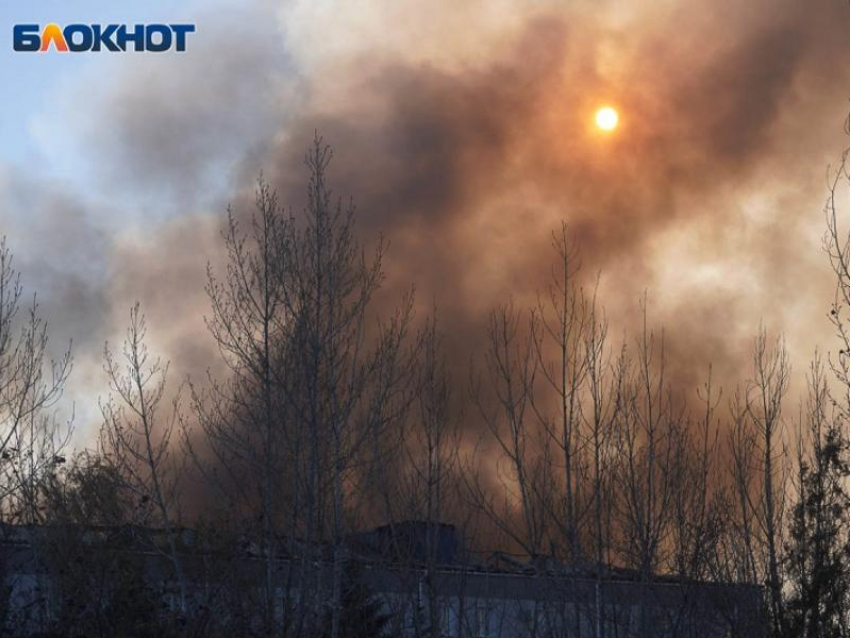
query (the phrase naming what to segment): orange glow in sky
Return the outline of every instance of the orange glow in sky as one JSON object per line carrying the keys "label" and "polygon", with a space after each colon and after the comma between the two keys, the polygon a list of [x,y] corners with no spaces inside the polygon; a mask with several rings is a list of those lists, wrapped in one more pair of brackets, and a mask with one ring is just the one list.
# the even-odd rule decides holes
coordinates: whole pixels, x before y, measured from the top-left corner
{"label": "orange glow in sky", "polygon": [[613,131],[617,126],[619,119],[617,111],[613,108],[609,106],[605,106],[597,109],[595,116],[595,123],[598,128],[605,131]]}

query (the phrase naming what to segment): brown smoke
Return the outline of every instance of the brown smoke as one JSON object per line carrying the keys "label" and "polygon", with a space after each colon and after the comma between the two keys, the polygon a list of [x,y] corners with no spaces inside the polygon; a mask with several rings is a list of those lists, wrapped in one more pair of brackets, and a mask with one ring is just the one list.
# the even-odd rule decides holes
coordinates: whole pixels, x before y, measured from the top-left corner
{"label": "brown smoke", "polygon": [[[617,335],[637,329],[639,296],[647,290],[651,324],[665,326],[672,377],[677,389],[690,394],[702,381],[710,361],[727,387],[747,375],[749,343],[762,318],[773,331],[802,323],[820,326],[808,334],[788,334],[792,349],[804,359],[821,333],[830,283],[818,246],[823,171],[830,152],[841,148],[840,127],[848,74],[833,65],[850,13],[837,3],[819,3],[816,9],[788,2],[744,10],[731,3],[678,7],[632,32],[611,30],[586,15],[553,14],[531,18],[485,59],[462,69],[406,62],[369,52],[326,69],[316,85],[340,83],[347,88],[345,101],[309,104],[244,164],[246,179],[261,168],[297,210],[303,173],[299,159],[316,129],[338,149],[331,176],[338,193],[356,197],[365,238],[383,231],[393,243],[388,262],[390,288],[397,291],[415,281],[424,306],[436,297],[458,370],[471,353],[482,349],[481,324],[487,310],[513,296],[521,304],[530,304],[545,281],[553,255],[548,247],[549,233],[564,218],[579,244],[589,282],[601,270],[603,297]],[[613,101],[623,113],[622,128],[606,139],[588,127],[594,107]],[[624,40],[613,70],[602,63],[605,51]],[[827,78],[822,69],[831,63],[835,74]]]}
{"label": "brown smoke", "polygon": [[[364,241],[384,232],[391,242],[383,302],[389,306],[413,283],[424,310],[436,299],[461,394],[467,360],[482,349],[482,326],[488,310],[512,296],[519,306],[533,304],[550,268],[549,233],[565,219],[581,249],[587,283],[601,271],[601,298],[612,321],[612,337],[631,335],[637,326],[639,297],[647,291],[651,324],[666,327],[669,363],[678,389],[692,393],[712,361],[720,381],[728,387],[746,375],[750,340],[762,319],[772,331],[785,330],[796,366],[801,370],[816,343],[828,344],[829,326],[823,319],[832,283],[819,245],[825,167],[846,144],[841,132],[850,74],[843,62],[850,9],[838,0],[723,2],[668,2],[637,10],[628,3],[577,3],[569,10],[542,3],[430,3],[427,14],[414,3],[366,3],[352,13],[315,10],[303,2],[281,11],[285,43],[274,34],[235,41],[224,22],[199,34],[204,55],[183,57],[173,68],[142,60],[135,78],[114,84],[95,112],[102,138],[89,126],[104,179],[104,191],[120,199],[127,189],[153,210],[160,195],[168,211],[112,240],[102,291],[89,291],[105,310],[79,331],[98,343],[117,334],[135,297],[148,307],[153,335],[179,371],[197,373],[216,361],[201,320],[207,306],[202,290],[206,260],[218,261],[217,217],[195,211],[222,208],[228,199],[245,211],[260,169],[296,212],[303,205],[303,154],[317,129],[337,151],[330,175],[336,194],[356,200]],[[593,110],[601,103],[614,103],[623,115],[620,130],[605,138],[590,127]],[[274,8],[260,1],[244,15],[272,22]],[[56,297],[59,316],[67,316],[65,302]]]}

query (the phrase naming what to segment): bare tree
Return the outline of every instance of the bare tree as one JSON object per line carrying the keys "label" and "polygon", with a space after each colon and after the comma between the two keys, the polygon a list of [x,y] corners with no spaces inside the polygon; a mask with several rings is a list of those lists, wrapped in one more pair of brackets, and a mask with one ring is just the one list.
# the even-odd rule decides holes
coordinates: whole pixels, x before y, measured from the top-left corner
{"label": "bare tree", "polygon": [[731,568],[724,573],[737,582],[760,582],[761,578],[760,564],[756,556],[756,525],[754,504],[758,499],[756,493],[758,486],[755,475],[756,461],[756,438],[748,420],[746,404],[743,392],[738,389],[730,402],[730,412],[731,426],[728,436],[730,456],[730,500],[733,506],[729,521],[729,545],[728,549]]}
{"label": "bare tree", "polygon": [[260,522],[257,536],[264,567],[264,593],[263,616],[265,626],[272,635],[276,633],[274,565],[282,516],[279,507],[279,482],[283,460],[281,456],[283,391],[285,387],[280,378],[284,373],[275,366],[285,355],[285,332],[291,317],[284,306],[284,273],[289,220],[280,211],[276,196],[261,177],[256,194],[256,211],[250,222],[250,234],[245,233],[232,211],[228,210],[227,226],[222,234],[228,255],[226,275],[220,280],[209,265],[207,291],[213,312],[206,321],[231,375],[225,384],[210,377],[210,388],[204,391],[192,386],[193,402],[208,449],[206,456],[189,435],[185,437],[190,453],[210,485],[216,486],[236,511],[259,506],[260,516],[244,518]]}
{"label": "bare tree", "polygon": [[457,418],[453,413],[450,382],[445,360],[442,355],[435,313],[434,319],[426,326],[421,354],[416,411],[411,421],[406,448],[410,480],[408,490],[410,510],[417,513],[416,518],[425,523],[425,577],[428,607],[428,636],[438,638],[442,635],[441,599],[437,579],[437,571],[441,542],[441,527],[457,492],[458,466],[461,432]]}
{"label": "bare tree", "polygon": [[[574,283],[578,269],[577,248],[568,236],[566,223],[562,223],[560,231],[552,233],[552,244],[557,256],[545,298],[538,298],[538,322],[533,323],[533,344],[540,374],[545,381],[545,386],[554,393],[557,402],[556,417],[548,417],[549,392],[544,392],[542,399],[535,395],[532,404],[543,426],[556,447],[563,463],[562,510],[554,519],[559,522],[566,540],[567,554],[572,562],[581,562],[583,555],[580,534],[583,515],[586,511],[583,500],[586,496],[583,490],[584,469],[582,455],[582,392],[587,370],[588,361],[584,351],[584,343],[590,315],[587,298],[583,290]],[[556,352],[550,360],[550,349]]]}
{"label": "bare tree", "polygon": [[20,317],[22,290],[19,273],[14,269],[13,256],[3,237],[0,241],[0,515],[6,522],[40,523],[39,504],[40,487],[56,466],[64,461],[63,451],[69,441],[72,430],[71,421],[62,424],[51,410],[62,395],[72,364],[70,348],[54,361],[49,359],[47,322],[40,317],[36,296]]}
{"label": "bare tree", "polygon": [[840,345],[837,357],[830,357],[829,363],[835,377],[839,384],[839,395],[832,397],[844,420],[850,419],[850,324],[847,319],[847,314],[850,310],[850,234],[843,231],[839,224],[837,199],[843,183],[850,181],[847,166],[849,149],[842,154],[839,164],[830,177],[827,201],[824,207],[827,230],[824,236],[823,245],[835,277],[834,296],[829,316]]}
{"label": "bare tree", "polygon": [[666,364],[663,332],[657,346],[654,334],[647,326],[646,298],[642,301],[643,329],[637,345],[636,371],[628,391],[628,406],[620,422],[619,435],[624,457],[619,469],[619,477],[625,489],[621,503],[623,533],[625,537],[625,556],[627,563],[637,568],[644,578],[650,578],[662,561],[662,543],[669,521],[674,490],[672,483],[672,462],[679,432],[684,416],[683,407],[677,407],[666,379]]}
{"label": "bare tree", "polygon": [[712,545],[716,540],[718,514],[717,510],[716,491],[711,488],[718,483],[718,477],[714,472],[719,451],[719,427],[715,413],[721,398],[712,387],[712,375],[710,367],[707,380],[699,394],[703,407],[703,413],[697,421],[688,420],[674,431],[674,446],[670,470],[672,486],[672,552],[671,569],[685,580],[695,581],[706,577],[710,559],[714,554]]}
{"label": "bare tree", "polygon": [[[479,379],[472,379],[472,398],[500,455],[495,469],[506,494],[502,504],[493,501],[475,477],[473,492],[478,505],[486,510],[495,524],[529,556],[536,557],[542,553],[550,521],[552,489],[552,480],[549,474],[549,440],[537,431],[531,403],[532,391],[538,369],[533,342],[536,318],[532,313],[529,331],[521,334],[522,314],[510,303],[491,312],[487,332],[488,347],[485,357],[487,387],[483,389]],[[522,523],[515,525],[513,521],[517,516]]]}
{"label": "bare tree", "polygon": [[766,575],[772,631],[776,636],[784,635],[784,624],[783,583],[780,565],[780,553],[782,546],[787,449],[783,444],[782,403],[788,388],[790,370],[784,340],[779,336],[772,346],[768,342],[766,331],[762,328],[754,341],[753,352],[753,378],[748,384],[745,399],[746,413],[754,429],[756,445],[761,457],[762,490],[756,511],[762,545],[766,555],[767,571]]}
{"label": "bare tree", "polygon": [[[201,428],[212,452],[212,463],[199,463],[209,480],[221,484],[230,501],[245,512],[247,520],[260,521],[260,551],[265,564],[265,623],[270,633],[317,634],[327,618],[327,633],[338,638],[346,559],[343,539],[352,526],[349,502],[358,482],[370,473],[364,468],[372,442],[399,426],[414,394],[410,391],[416,348],[411,337],[414,298],[410,294],[388,320],[372,319],[370,305],[383,280],[382,259],[387,246],[380,238],[370,259],[356,237],[353,204],[345,205],[334,197],[325,179],[332,152],[318,136],[304,159],[309,175],[306,206],[300,215],[283,215],[274,192],[261,180],[249,237],[244,234],[232,212],[224,236],[229,258],[226,279],[218,280],[211,271],[207,289],[214,309],[208,325],[232,374],[228,384],[212,381],[208,392],[193,391]],[[280,554],[279,539],[285,537],[288,556],[297,563],[282,585],[285,601],[282,626],[275,608],[278,585],[272,569]],[[333,548],[329,598],[323,548],[328,543]],[[295,601],[289,594],[296,581],[300,594]],[[251,516],[252,505],[259,506],[259,515]],[[193,456],[199,459],[203,452],[194,448]]]}
{"label": "bare tree", "polygon": [[593,631],[596,638],[603,638],[605,632],[604,617],[603,583],[610,558],[613,507],[612,480],[615,469],[613,461],[617,424],[622,418],[628,408],[628,361],[625,348],[621,349],[618,358],[614,361],[608,339],[608,322],[604,311],[598,308],[597,295],[598,283],[591,300],[588,321],[588,329],[584,336],[584,352],[587,383],[588,407],[582,412],[590,454],[589,479],[591,483],[592,503],[592,546],[595,565],[595,574]]}
{"label": "bare tree", "polygon": [[[331,637],[338,638],[340,627],[339,607],[345,563],[343,539],[348,530],[346,496],[357,460],[367,452],[367,444],[376,436],[401,423],[399,416],[411,399],[409,388],[413,358],[407,349],[412,318],[412,296],[407,299],[388,322],[371,324],[369,307],[383,280],[382,260],[387,246],[380,237],[369,260],[355,235],[353,203],[346,206],[332,195],[325,176],[333,154],[318,136],[304,160],[310,173],[307,204],[301,224],[293,225],[286,269],[286,307],[294,322],[288,336],[291,367],[296,371],[297,386],[286,393],[292,417],[306,428],[307,469],[305,499],[307,537],[314,542],[326,535],[333,545],[331,616]],[[326,511],[331,516],[328,526],[324,519]]]}
{"label": "bare tree", "polygon": [[[100,403],[104,421],[100,437],[101,451],[114,466],[121,481],[140,503],[136,513],[141,515],[141,521],[164,530],[167,546],[164,552],[171,565],[178,588],[180,613],[187,614],[187,590],[181,557],[178,551],[178,531],[175,520],[179,510],[178,475],[182,465],[174,459],[171,452],[172,436],[179,421],[179,389],[169,413],[161,416],[161,407],[167,386],[169,364],[151,357],[146,343],[147,329],[145,319],[137,302],[131,309],[129,326],[119,359],[107,343],[104,348],[104,369],[109,379],[111,395]],[[158,543],[153,543],[153,550],[160,550]]]}

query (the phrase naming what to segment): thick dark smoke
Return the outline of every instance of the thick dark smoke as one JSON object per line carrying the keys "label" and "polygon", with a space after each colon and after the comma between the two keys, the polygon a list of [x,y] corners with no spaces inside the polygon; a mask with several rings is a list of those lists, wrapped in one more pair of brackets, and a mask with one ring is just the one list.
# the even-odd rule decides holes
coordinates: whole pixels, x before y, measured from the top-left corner
{"label": "thick dark smoke", "polygon": [[[382,231],[393,241],[389,267],[390,282],[399,289],[415,281],[426,306],[436,296],[459,369],[471,350],[482,348],[481,322],[488,309],[512,296],[522,303],[533,303],[536,291],[544,285],[552,255],[548,247],[549,231],[566,219],[581,249],[588,282],[603,272],[603,303],[609,308],[616,333],[637,329],[639,296],[648,291],[651,323],[666,327],[670,363],[677,388],[692,394],[712,361],[727,386],[747,374],[749,340],[762,318],[772,330],[784,330],[804,312],[808,321],[823,317],[830,285],[809,230],[821,223],[816,204],[826,157],[812,152],[798,153],[822,127],[811,111],[833,114],[834,151],[843,143],[839,136],[847,74],[837,70],[830,85],[821,72],[839,49],[848,9],[824,3],[819,11],[789,2],[744,16],[730,2],[723,22],[691,7],[676,10],[634,42],[613,81],[598,63],[601,47],[619,35],[577,16],[550,15],[531,19],[483,63],[459,71],[426,64],[402,64],[375,55],[341,63],[336,73],[347,80],[354,99],[331,108],[309,110],[286,124],[275,143],[248,159],[244,173],[251,177],[261,166],[297,207],[301,179],[300,156],[316,129],[339,149],[332,174],[338,192],[356,196],[366,237]],[[623,129],[607,140],[588,129],[589,114],[602,101],[614,101],[624,113]],[[810,335],[788,334],[793,348],[811,349]],[[803,289],[822,294],[807,296],[808,308],[799,308],[797,298]],[[752,219],[747,206],[765,207],[764,219]]]}
{"label": "thick dark smoke", "polygon": [[[437,2],[423,19],[402,20],[400,5],[364,4],[361,20],[300,4],[280,11],[285,36],[248,37],[246,48],[228,47],[234,40],[229,30],[208,30],[203,55],[153,70],[140,61],[137,77],[112,89],[95,113],[106,137],[94,140],[107,194],[126,190],[161,222],[140,223],[110,240],[101,288],[84,292],[101,311],[79,330],[98,342],[117,335],[135,298],[145,303],[158,347],[175,360],[176,371],[198,373],[215,362],[215,352],[203,328],[205,263],[219,260],[218,225],[227,200],[247,211],[254,182],[260,170],[296,212],[303,203],[303,154],[317,130],[336,150],[330,176],[337,195],[355,198],[365,242],[382,232],[391,241],[383,305],[389,306],[413,283],[424,311],[436,300],[460,387],[469,357],[483,348],[482,329],[488,310],[512,297],[519,306],[532,304],[546,283],[552,256],[549,235],[564,219],[580,246],[587,286],[602,272],[600,295],[612,322],[612,338],[632,335],[639,322],[639,298],[647,291],[651,324],[665,327],[671,376],[682,393],[694,393],[711,361],[720,380],[727,387],[746,376],[749,342],[762,320],[773,331],[786,331],[795,364],[801,370],[817,342],[828,346],[829,273],[819,247],[825,168],[847,142],[841,135],[850,70],[841,62],[850,20],[850,7],[839,1],[671,2],[640,10],[619,4],[589,3],[570,10],[516,3],[459,11]],[[606,137],[590,127],[595,107],[611,102],[621,110],[622,126]],[[61,321],[72,314],[73,303],[50,296]],[[272,20],[273,7],[258,2],[246,15]],[[26,262],[41,283],[55,264]]]}

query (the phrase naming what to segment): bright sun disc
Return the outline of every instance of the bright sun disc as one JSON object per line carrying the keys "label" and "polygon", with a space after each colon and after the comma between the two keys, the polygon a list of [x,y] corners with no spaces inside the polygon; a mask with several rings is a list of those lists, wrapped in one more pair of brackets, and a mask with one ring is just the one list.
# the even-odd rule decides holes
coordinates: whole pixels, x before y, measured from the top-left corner
{"label": "bright sun disc", "polygon": [[619,117],[617,111],[611,107],[605,106],[596,111],[595,120],[597,127],[605,131],[610,131],[617,127]]}

